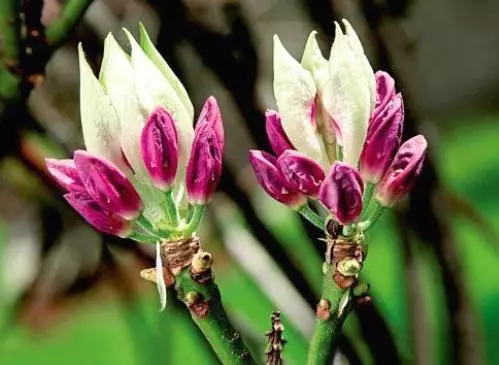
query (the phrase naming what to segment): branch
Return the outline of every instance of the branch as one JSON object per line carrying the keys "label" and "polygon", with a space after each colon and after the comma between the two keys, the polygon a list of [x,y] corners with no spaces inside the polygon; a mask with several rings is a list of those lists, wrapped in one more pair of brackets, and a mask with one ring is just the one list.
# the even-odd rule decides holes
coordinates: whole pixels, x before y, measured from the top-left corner
{"label": "branch", "polygon": [[46,36],[48,45],[53,49],[58,47],[67,40],[74,28],[79,22],[92,2],[92,0],[68,0],[64,5],[57,19],[56,19],[46,27]]}
{"label": "branch", "polygon": [[265,355],[265,365],[283,365],[282,354],[286,341],[282,336],[284,331],[284,327],[280,319],[280,312],[276,311],[271,315],[272,326],[271,330],[266,333],[266,335],[268,338],[268,346]]}

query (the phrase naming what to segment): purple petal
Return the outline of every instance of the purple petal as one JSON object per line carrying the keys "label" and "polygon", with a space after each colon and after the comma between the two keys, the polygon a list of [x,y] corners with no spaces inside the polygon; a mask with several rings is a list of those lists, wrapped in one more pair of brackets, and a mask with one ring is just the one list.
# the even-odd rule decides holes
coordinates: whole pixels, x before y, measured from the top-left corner
{"label": "purple petal", "polygon": [[277,165],[284,177],[288,186],[294,190],[310,196],[316,196],[320,186],[325,176],[321,166],[311,159],[299,152],[292,150],[286,150],[277,160]]}
{"label": "purple petal", "polygon": [[359,216],[362,211],[363,182],[357,170],[348,164],[343,162],[335,162],[330,169],[319,190],[319,198],[323,205],[329,209],[339,222],[344,225],[354,222]]}
{"label": "purple petal", "polygon": [[74,160],[80,176],[83,183],[91,197],[104,207],[116,214],[126,219],[132,219],[137,217],[140,213],[142,206],[141,200],[133,186],[124,174],[115,166],[111,162],[96,156],[92,155],[85,151],[79,150],[74,153]]}
{"label": "purple petal", "polygon": [[68,202],[88,223],[101,232],[116,235],[122,237],[126,237],[130,235],[131,231],[131,223],[118,216],[104,207],[94,200],[92,198],[89,194],[82,192],[72,192],[64,195],[64,197]]}
{"label": "purple petal", "polygon": [[306,202],[306,197],[297,191],[293,191],[286,183],[284,176],[277,166],[277,161],[275,157],[263,151],[254,150],[250,150],[249,155],[250,162],[255,172],[257,180],[264,190],[274,199],[294,209],[298,208]]}
{"label": "purple petal", "polygon": [[265,114],[266,118],[266,130],[267,136],[273,150],[277,156],[280,156],[284,151],[289,150],[294,150],[293,146],[286,135],[282,126],[281,121],[280,115],[274,110],[267,110]]}
{"label": "purple petal", "polygon": [[375,115],[385,108],[385,107],[395,95],[395,82],[393,78],[386,72],[382,71],[378,71],[375,73],[376,85],[376,101],[375,110],[373,115]]}
{"label": "purple petal", "polygon": [[400,147],[391,164],[378,185],[375,192],[375,198],[384,206],[392,206],[411,189],[417,177],[421,172],[425,157],[427,148],[427,142],[424,136],[418,135],[408,140]]}
{"label": "purple petal", "polygon": [[169,190],[175,180],[178,162],[177,132],[174,121],[170,113],[163,108],[159,107],[151,113],[142,131],[141,138],[141,154],[146,168],[155,186],[163,190]]}
{"label": "purple petal", "polygon": [[196,126],[196,135],[199,129],[206,123],[210,125],[214,132],[217,140],[220,146],[219,147],[223,155],[224,145],[224,132],[222,118],[221,113],[216,100],[214,96],[209,96],[205,102],[199,116]]}
{"label": "purple petal", "polygon": [[214,129],[210,123],[204,123],[198,128],[197,126],[186,174],[186,185],[189,202],[193,204],[206,204],[211,198],[215,191],[220,179],[222,171],[223,144],[221,147]]}
{"label": "purple petal", "polygon": [[368,130],[367,135],[360,158],[360,172],[363,179],[368,182],[374,183],[378,183],[381,178],[388,167],[396,151],[400,144],[402,133],[404,117],[404,111],[403,102],[401,94],[397,94],[379,113],[374,115]]}
{"label": "purple petal", "polygon": [[47,170],[51,177],[55,180],[58,185],[67,191],[71,192],[76,191],[85,192],[86,190],[81,180],[73,160],[71,159],[56,159],[47,158],[45,161]]}

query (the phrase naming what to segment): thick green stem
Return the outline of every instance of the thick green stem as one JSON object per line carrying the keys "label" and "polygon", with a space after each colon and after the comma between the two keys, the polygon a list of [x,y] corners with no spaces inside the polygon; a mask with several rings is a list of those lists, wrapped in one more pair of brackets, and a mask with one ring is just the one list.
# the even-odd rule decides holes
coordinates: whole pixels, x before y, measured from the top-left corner
{"label": "thick green stem", "polygon": [[46,38],[50,47],[55,48],[62,44],[69,36],[73,29],[79,22],[92,2],[92,0],[67,0],[64,5],[58,17],[50,24],[46,27]]}
{"label": "thick green stem", "polygon": [[310,344],[307,365],[328,365],[332,363],[332,359],[337,345],[337,341],[341,332],[342,326],[347,315],[351,308],[351,295],[348,294],[349,289],[340,289],[333,279],[333,269],[332,265],[324,264],[323,289],[321,299],[317,307],[316,317],[316,323],[312,339]]}
{"label": "thick green stem", "polygon": [[203,333],[222,363],[225,365],[256,365],[257,363],[252,357],[249,351],[243,341],[240,334],[235,330],[226,313],[223,307],[219,290],[213,279],[209,269],[203,273],[198,274],[198,279],[188,268],[182,270],[176,278],[176,289],[180,299],[184,302],[189,309],[192,317],[194,321]]}
{"label": "thick green stem", "polygon": [[301,207],[300,206],[299,212],[303,217],[314,225],[322,230],[324,229],[325,222],[323,218],[313,211],[308,204],[306,204]]}
{"label": "thick green stem", "polygon": [[375,185],[376,184],[368,183],[364,191],[362,202],[363,206],[363,208],[361,216],[363,218],[366,216],[371,200],[374,191]]}
{"label": "thick green stem", "polygon": [[193,207],[193,211],[189,222],[186,227],[182,230],[184,234],[184,235],[188,236],[196,231],[200,223],[204,213],[205,207],[205,205],[197,205]]}

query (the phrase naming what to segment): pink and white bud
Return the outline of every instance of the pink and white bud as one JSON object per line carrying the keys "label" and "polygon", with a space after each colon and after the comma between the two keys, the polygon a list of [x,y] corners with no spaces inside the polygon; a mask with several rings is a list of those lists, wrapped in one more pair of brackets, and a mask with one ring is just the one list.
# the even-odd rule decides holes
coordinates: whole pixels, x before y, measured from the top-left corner
{"label": "pink and white bud", "polygon": [[126,219],[134,219],[140,214],[142,207],[142,203],[140,197],[133,186],[124,173],[123,173],[114,165],[108,161],[82,150],[79,150],[74,153],[74,161],[79,173],[81,179],[89,195],[102,206],[113,213]]}
{"label": "pink and white bud", "polygon": [[255,173],[258,182],[262,187],[271,197],[293,209],[297,209],[301,206],[306,203],[306,197],[302,194],[294,190],[287,185],[285,177],[278,167],[276,158],[270,154],[263,151],[255,150],[250,150],[249,155],[249,159]]}
{"label": "pink and white bud", "polygon": [[404,117],[404,108],[401,94],[397,94],[392,99],[384,108],[374,115],[369,126],[366,139],[361,153],[359,170],[364,181],[376,184],[380,181],[382,177],[389,165],[401,141]]}
{"label": "pink and white bud", "polygon": [[362,179],[356,169],[347,163],[337,161],[333,164],[328,173],[319,190],[319,199],[324,206],[330,210],[339,223],[344,225],[352,223],[359,217],[362,211],[362,196],[364,187]]}
{"label": "pink and white bud", "polygon": [[418,135],[408,140],[400,147],[391,164],[376,188],[374,196],[377,201],[383,206],[387,207],[393,205],[407,193],[412,187],[417,177],[421,172],[425,157],[427,148],[427,142],[424,136]]}
{"label": "pink and white bud", "polygon": [[280,156],[284,151],[289,150],[295,150],[292,144],[289,140],[282,126],[282,122],[279,113],[274,110],[267,110],[265,114],[266,118],[266,130],[267,136],[273,150],[277,156]]}
{"label": "pink and white bud", "polygon": [[64,197],[71,206],[90,224],[99,231],[104,233],[111,234],[122,237],[128,237],[132,232],[131,223],[110,211],[97,202],[88,194],[84,192],[72,192],[64,195]]}
{"label": "pink and white bud", "polygon": [[60,187],[67,191],[71,192],[76,191],[85,192],[86,190],[82,182],[75,165],[73,159],[58,159],[47,158],[45,161],[47,168],[47,170],[50,175]]}
{"label": "pink and white bud", "polygon": [[142,131],[141,138],[141,155],[145,166],[155,186],[163,190],[167,190],[171,189],[176,177],[178,162],[178,156],[177,133],[174,121],[170,113],[161,107],[157,107],[150,115]]}
{"label": "pink and white bud", "polygon": [[219,147],[223,152],[224,148],[224,131],[223,127],[222,116],[215,97],[211,96],[206,99],[199,116],[196,126],[196,131],[202,127],[205,123],[209,124],[213,130],[215,134],[216,139],[219,143]]}
{"label": "pink and white bud", "polygon": [[374,115],[375,115],[382,111],[385,107],[395,96],[396,92],[394,79],[386,72],[382,71],[378,71],[375,73],[376,85],[376,101]]}
{"label": "pink and white bud", "polygon": [[[188,199],[191,204],[195,204],[202,205],[207,204],[212,197],[218,185],[221,176],[222,170],[223,142],[220,144],[212,124],[208,122],[203,122],[197,126],[190,157],[187,167],[186,178],[186,187]],[[209,119],[203,119],[203,121],[207,121]]]}
{"label": "pink and white bud", "polygon": [[286,150],[277,160],[277,165],[283,175],[288,186],[294,190],[310,196],[316,196],[320,186],[325,177],[325,175],[320,165],[300,152],[292,150]]}

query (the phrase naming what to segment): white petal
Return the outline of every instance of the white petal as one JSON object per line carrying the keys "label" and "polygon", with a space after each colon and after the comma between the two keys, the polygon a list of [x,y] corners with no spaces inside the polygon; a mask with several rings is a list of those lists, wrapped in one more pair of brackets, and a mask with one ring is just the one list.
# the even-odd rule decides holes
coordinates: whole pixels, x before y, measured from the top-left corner
{"label": "white petal", "polygon": [[128,56],[122,49],[113,36],[109,34],[106,38],[104,44],[104,55],[99,78],[105,88],[116,111],[119,121],[121,133],[121,145],[123,152],[135,173],[132,181],[139,192],[145,204],[144,214],[154,222],[166,216],[161,206],[162,196],[160,192],[155,192],[153,188],[149,177],[144,167],[140,152],[140,136],[147,117],[140,106],[134,85],[133,70]]}
{"label": "white petal", "polygon": [[350,46],[356,55],[359,63],[363,70],[365,74],[366,80],[368,84],[370,96],[370,104],[371,102],[370,112],[372,113],[374,110],[376,102],[376,85],[375,76],[372,68],[364,52],[364,50],[360,40],[357,34],[349,22],[345,19],[342,19],[343,23],[345,27],[346,35]]}
{"label": "white petal", "polygon": [[[336,158],[336,138],[333,124],[324,109],[322,100],[324,94],[324,90],[329,81],[329,76],[328,61],[323,56],[316,39],[317,31],[312,31],[310,34],[305,47],[301,62],[302,66],[311,73],[317,88],[318,95],[319,95],[317,108],[316,119],[318,131],[322,135],[330,162],[334,161]],[[329,168],[330,163],[325,167]]]}
{"label": "white petal", "polygon": [[160,311],[162,311],[166,308],[167,296],[166,285],[164,280],[163,269],[163,265],[161,257],[161,246],[159,240],[156,245],[156,280],[157,288],[160,299]]}
{"label": "white petal", "polygon": [[306,70],[289,54],[280,41],[277,35],[274,35],[274,81],[273,86],[277,107],[282,119],[282,126],[288,137],[297,150],[305,154],[316,161],[320,161],[324,158],[324,154],[318,139],[316,138],[314,127],[310,120],[311,109],[316,95],[316,88],[311,74]]}
{"label": "white petal", "polygon": [[176,121],[176,125],[179,139],[179,172],[178,176],[179,180],[183,181],[183,175],[187,164],[194,135],[193,122],[184,106],[173,87],[154,64],[147,56],[129,32],[125,30],[131,45],[131,62],[133,70],[134,81],[140,104],[149,115],[156,107],[161,106],[168,110],[172,115]]}
{"label": "white petal", "polygon": [[120,131],[118,118],[110,100],[86,60],[84,52],[81,43],[78,47],[80,74],[80,108],[82,128],[86,149],[91,153],[105,158],[112,162],[124,172],[129,171],[123,160],[120,143]]}
{"label": "white petal", "polygon": [[146,119],[145,114],[141,111],[134,85],[133,70],[129,59],[127,55],[122,49],[110,32],[104,41],[104,55],[99,78],[111,100],[118,116],[122,133],[121,140],[123,151],[135,171],[144,171],[144,167],[140,154],[140,135]]}
{"label": "white petal", "polygon": [[366,80],[363,68],[359,66],[358,59],[349,44],[339,25],[336,22],[336,33],[328,65],[330,77],[329,81],[324,90],[323,103],[327,111],[338,124],[341,131],[341,144],[343,148],[343,160],[355,166],[358,162],[365,138],[370,114],[370,97],[369,84]]}
{"label": "white petal", "polygon": [[192,103],[184,86],[158,51],[152,42],[145,28],[142,23],[139,24],[140,32],[140,44],[144,52],[156,66],[163,75],[173,87],[187,112],[190,119],[193,121],[194,115],[194,109]]}

